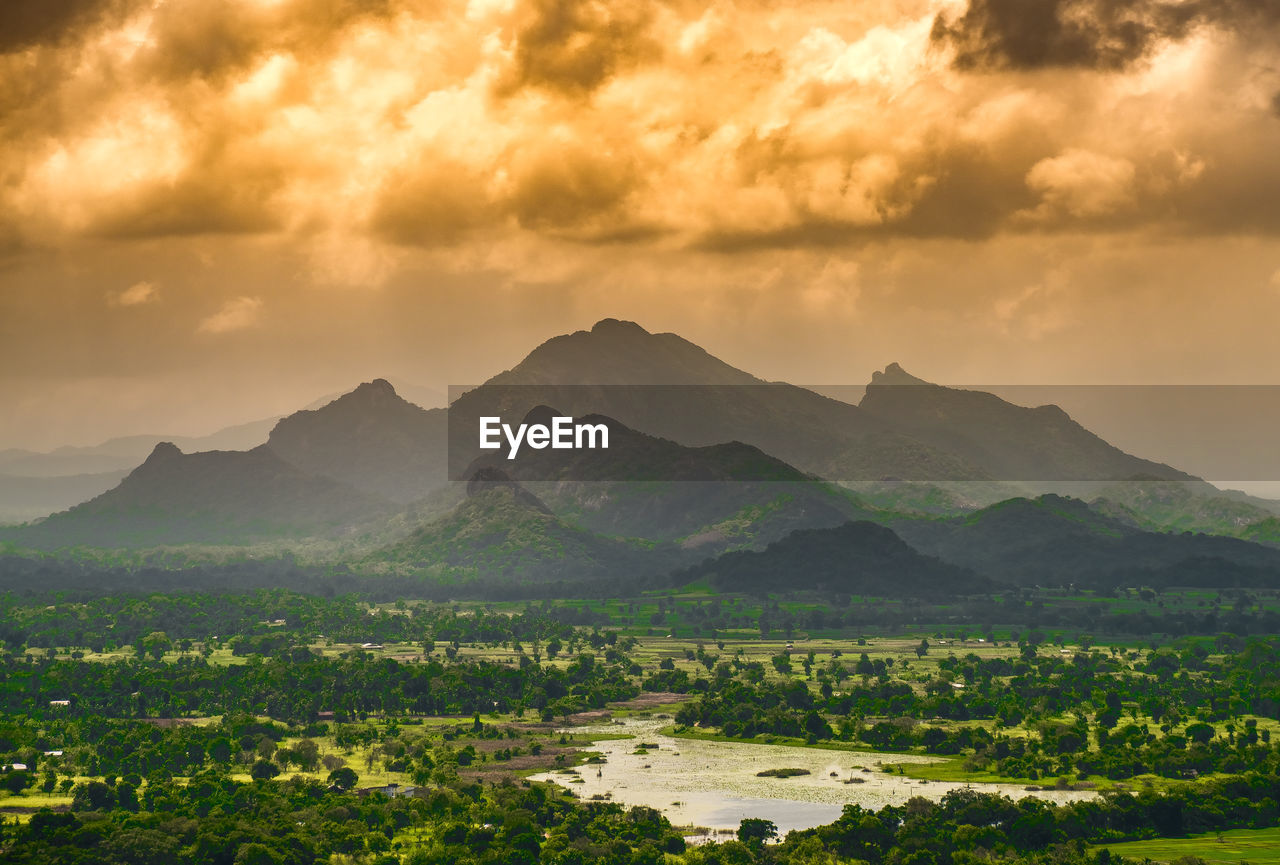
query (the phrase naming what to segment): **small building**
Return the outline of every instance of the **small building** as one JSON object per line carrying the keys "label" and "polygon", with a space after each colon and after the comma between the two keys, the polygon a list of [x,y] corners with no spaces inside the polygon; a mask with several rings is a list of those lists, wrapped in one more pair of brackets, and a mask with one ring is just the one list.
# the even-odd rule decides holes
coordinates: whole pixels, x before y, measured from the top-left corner
{"label": "small building", "polygon": [[62,750],[51,750],[43,752],[44,756],[51,757],[62,757],[64,753]]}
{"label": "small building", "polygon": [[362,644],[360,648],[364,650],[380,650],[384,648],[384,646],[380,644],[368,642]]}
{"label": "small building", "polygon": [[66,699],[57,699],[48,701],[51,707],[70,707],[70,700]]}
{"label": "small building", "polygon": [[2,771],[28,771],[28,766],[24,763],[19,763],[15,762],[15,763],[4,766]]}

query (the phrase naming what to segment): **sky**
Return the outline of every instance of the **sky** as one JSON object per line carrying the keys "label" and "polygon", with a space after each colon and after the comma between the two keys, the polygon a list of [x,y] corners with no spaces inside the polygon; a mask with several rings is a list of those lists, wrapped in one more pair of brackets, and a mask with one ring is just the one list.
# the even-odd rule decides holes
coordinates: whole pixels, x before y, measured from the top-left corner
{"label": "sky", "polygon": [[478,382],[514,364],[541,341],[611,316],[678,333],[760,377],[812,384],[860,384],[893,360],[933,382],[1036,384],[1280,384],[1280,5],[1271,0],[794,0],[662,0],[8,0],[0,5],[0,426],[0,446],[42,450],[133,433],[197,434],[290,410],[379,375],[437,388]]}

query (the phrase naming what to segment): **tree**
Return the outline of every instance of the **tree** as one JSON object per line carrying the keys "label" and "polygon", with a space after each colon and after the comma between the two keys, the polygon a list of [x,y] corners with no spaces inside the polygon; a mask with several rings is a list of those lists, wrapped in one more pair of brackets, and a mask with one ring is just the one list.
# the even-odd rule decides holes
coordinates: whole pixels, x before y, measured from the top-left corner
{"label": "tree", "polygon": [[737,831],[737,837],[740,842],[761,845],[778,836],[777,825],[772,821],[760,818],[747,818],[742,820]]}
{"label": "tree", "polygon": [[269,780],[276,777],[280,774],[280,769],[273,763],[265,759],[258,759],[251,768],[250,776],[255,780]]}
{"label": "tree", "polygon": [[210,743],[208,754],[211,759],[219,763],[226,763],[230,761],[232,753],[232,749],[230,741],[225,737],[219,737]]}
{"label": "tree", "polygon": [[319,760],[319,745],[311,739],[302,739],[293,746],[293,758],[304,771],[315,771]]}
{"label": "tree", "polygon": [[166,652],[170,650],[172,646],[171,642],[166,633],[162,631],[155,631],[142,638],[139,645],[145,654],[149,654],[157,661],[161,660]]}
{"label": "tree", "polygon": [[116,802],[116,798],[114,789],[101,781],[94,780],[87,783],[76,785],[73,796],[72,809],[78,811],[84,810],[95,811],[109,810]]}
{"label": "tree", "polygon": [[16,795],[22,793],[30,783],[30,777],[26,771],[11,771],[4,779],[4,787],[11,793]]}
{"label": "tree", "polygon": [[915,649],[916,656],[922,658],[928,653],[929,645],[927,639],[922,639],[919,645]]}
{"label": "tree", "polygon": [[354,788],[359,779],[357,773],[349,767],[344,766],[331,771],[328,776],[328,781],[333,785],[344,791]]}

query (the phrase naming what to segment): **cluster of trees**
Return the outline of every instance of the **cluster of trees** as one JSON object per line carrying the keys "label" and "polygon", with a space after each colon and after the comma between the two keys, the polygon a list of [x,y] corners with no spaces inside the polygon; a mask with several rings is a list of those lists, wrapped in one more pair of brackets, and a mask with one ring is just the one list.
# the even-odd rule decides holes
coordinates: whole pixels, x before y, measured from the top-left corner
{"label": "cluster of trees", "polygon": [[[640,692],[631,678],[640,668],[613,647],[600,659],[582,652],[565,667],[536,664],[526,656],[522,665],[443,660],[431,657],[412,664],[376,658],[357,651],[340,658],[319,658],[307,653],[295,657],[263,659],[256,656],[239,665],[212,665],[196,655],[167,664],[131,660],[102,663],[10,657],[0,658],[0,714],[44,717],[99,715],[110,717],[176,717],[244,712],[297,723],[313,720],[324,710],[349,719],[370,714],[468,715],[477,712],[539,710],[551,717],[634,697]],[[50,705],[66,699],[70,706]]]}
{"label": "cluster of trees", "polygon": [[537,863],[543,850],[592,854],[622,840],[628,849],[681,850],[684,842],[655,811],[627,812],[613,804],[572,805],[538,787],[489,787],[469,783],[438,788],[420,797],[357,796],[301,777],[285,782],[238,782],[216,772],[204,772],[184,784],[148,784],[140,798],[123,781],[113,785],[95,781],[96,790],[79,797],[69,813],[39,812],[24,827],[3,827],[8,837],[0,837],[5,861],[21,865],[92,863],[99,865],[141,865],[187,861],[241,865],[308,865],[340,854],[378,865],[400,865],[407,850],[410,863]]}
{"label": "cluster of trees", "polygon": [[1274,825],[1280,818],[1280,775],[1259,773],[1180,786],[1164,793],[1112,794],[1060,806],[1030,798],[1018,801],[969,789],[953,790],[936,803],[919,797],[875,811],[848,804],[839,819],[826,826],[791,833],[777,845],[765,845],[777,830],[768,820],[744,820],[735,840],[686,848],[683,838],[656,809],[599,802],[580,803],[539,784],[481,784],[457,780],[417,790],[413,796],[358,795],[308,779],[236,781],[221,771],[199,772],[186,784],[149,783],[140,791],[128,781],[93,782],[78,789],[71,812],[40,811],[24,825],[0,824],[0,854],[16,865],[95,863],[99,865],[147,865],[185,861],[244,864],[304,865],[342,855],[374,865],[584,865],[660,865],[674,855],[687,865],[804,865],[855,860],[875,865],[961,865],[978,861],[998,861],[1015,865],[1104,865],[1124,861],[1106,852],[1090,853],[1087,846],[1151,837]]}
{"label": "cluster of trees", "polygon": [[408,598],[443,602],[461,598],[493,601],[520,599],[604,598],[630,595],[648,587],[631,576],[620,577],[602,576],[578,580],[553,580],[523,583],[500,577],[461,580],[421,570],[408,574],[375,566],[376,573],[362,573],[343,562],[326,565],[300,564],[290,552],[250,558],[243,548],[228,547],[209,553],[222,561],[195,561],[181,550],[159,548],[153,551],[107,550],[91,547],[73,547],[55,554],[38,554],[3,541],[6,530],[0,526],[0,589],[18,596],[44,598],[55,592],[72,599],[86,599],[108,595],[159,593],[173,594],[209,592],[246,593],[267,589],[282,589],[326,597],[353,595],[378,603]]}
{"label": "cluster of trees", "polygon": [[146,654],[145,640],[159,633],[167,639],[165,650],[191,651],[197,641],[203,647],[244,642],[243,654],[266,638],[292,645],[309,643],[322,636],[337,642],[421,642],[502,644],[513,640],[577,642],[575,625],[600,625],[608,618],[573,606],[531,605],[513,615],[482,609],[462,613],[451,606],[398,603],[390,609],[376,608],[351,596],[334,599],[277,590],[240,594],[158,594],[102,597],[79,601],[34,604],[10,594],[0,597],[0,644],[14,651],[23,648],[86,649],[99,652],[132,645],[139,654]]}
{"label": "cluster of trees", "polygon": [[1058,850],[1059,862],[1115,861],[1116,857],[1085,854],[1085,845],[1161,836],[1166,837],[1241,827],[1261,828],[1275,825],[1280,816],[1275,794],[1280,778],[1273,774],[1251,773],[1244,776],[1178,787],[1166,793],[1106,794],[1096,799],[1055,806],[1040,799],[1028,798],[1015,802],[1005,797],[964,789],[952,791],[937,803],[918,798],[874,812],[848,804],[840,819],[829,825],[790,834],[777,852],[779,862],[794,861],[790,856],[801,851],[818,851],[875,864],[904,862],[949,865],[975,861],[973,857],[996,858],[1030,856],[1038,851]]}
{"label": "cluster of trees", "polygon": [[[863,654],[850,670],[836,659],[817,669],[809,656],[802,661],[805,671],[820,681],[815,694],[786,654],[773,659],[784,679],[766,679],[759,663],[717,663],[711,676],[691,681],[684,671],[661,671],[645,684],[702,692],[701,698],[683,707],[675,719],[682,725],[720,728],[726,736],[747,737],[763,734],[863,742],[880,750],[922,749],[939,754],[969,753],[970,768],[993,768],[1003,775],[1030,779],[1074,773],[1120,779],[1148,773],[1175,778],[1280,766],[1280,745],[1247,714],[1280,718],[1280,640],[1252,639],[1238,652],[1212,662],[1203,646],[1153,652],[1131,668],[1120,654],[1078,652],[1071,656],[1037,654],[1030,645],[1018,659],[949,656],[939,662],[940,677],[926,683],[922,694]],[[926,725],[921,721],[985,719],[995,721],[995,728],[1025,724],[1037,735],[1015,737],[968,727],[952,729]],[[1054,720],[1064,714],[1074,721]]]}
{"label": "cluster of trees", "polygon": [[1170,640],[1183,636],[1228,633],[1246,636],[1280,633],[1280,614],[1264,602],[1268,592],[1226,589],[1215,599],[1196,598],[1194,607],[1179,607],[1183,600],[1175,592],[1161,595],[1150,589],[1140,589],[1126,604],[1106,604],[1106,598],[1129,590],[1100,589],[1089,599],[1062,597],[1060,593],[1023,588],[951,602],[896,601],[878,598],[829,597],[826,603],[809,606],[766,601],[754,616],[729,613],[707,621],[707,634],[726,627],[757,627],[762,635],[792,637],[800,633],[873,631],[879,633],[900,633],[942,623],[959,632],[994,640],[995,627],[980,623],[1015,623],[1021,636],[1053,630],[1121,637],[1163,635]]}

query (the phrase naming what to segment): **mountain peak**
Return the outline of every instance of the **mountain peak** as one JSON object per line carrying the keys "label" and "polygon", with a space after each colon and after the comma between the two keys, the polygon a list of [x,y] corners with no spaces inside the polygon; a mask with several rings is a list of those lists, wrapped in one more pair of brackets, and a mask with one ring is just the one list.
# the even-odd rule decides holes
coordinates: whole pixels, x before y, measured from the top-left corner
{"label": "mountain peak", "polygon": [[151,453],[143,464],[155,464],[183,456],[183,453],[173,442],[163,441],[156,444]]}
{"label": "mountain peak", "polygon": [[634,321],[605,318],[599,321],[591,328],[591,332],[597,334],[627,334],[650,335],[648,331]]}
{"label": "mountain peak", "polygon": [[369,382],[361,383],[348,395],[374,399],[386,397],[398,397],[397,392],[390,382],[382,378],[378,378]]}
{"label": "mountain peak", "polygon": [[592,328],[554,337],[538,346],[515,367],[490,379],[488,384],[515,385],[693,385],[762,384],[760,380],[714,357],[700,347],[672,333],[652,333],[633,321],[605,318],[594,324]]}
{"label": "mountain peak", "polygon": [[871,385],[893,386],[914,385],[928,385],[929,383],[908,373],[896,362],[892,362],[882,371],[873,372]]}

